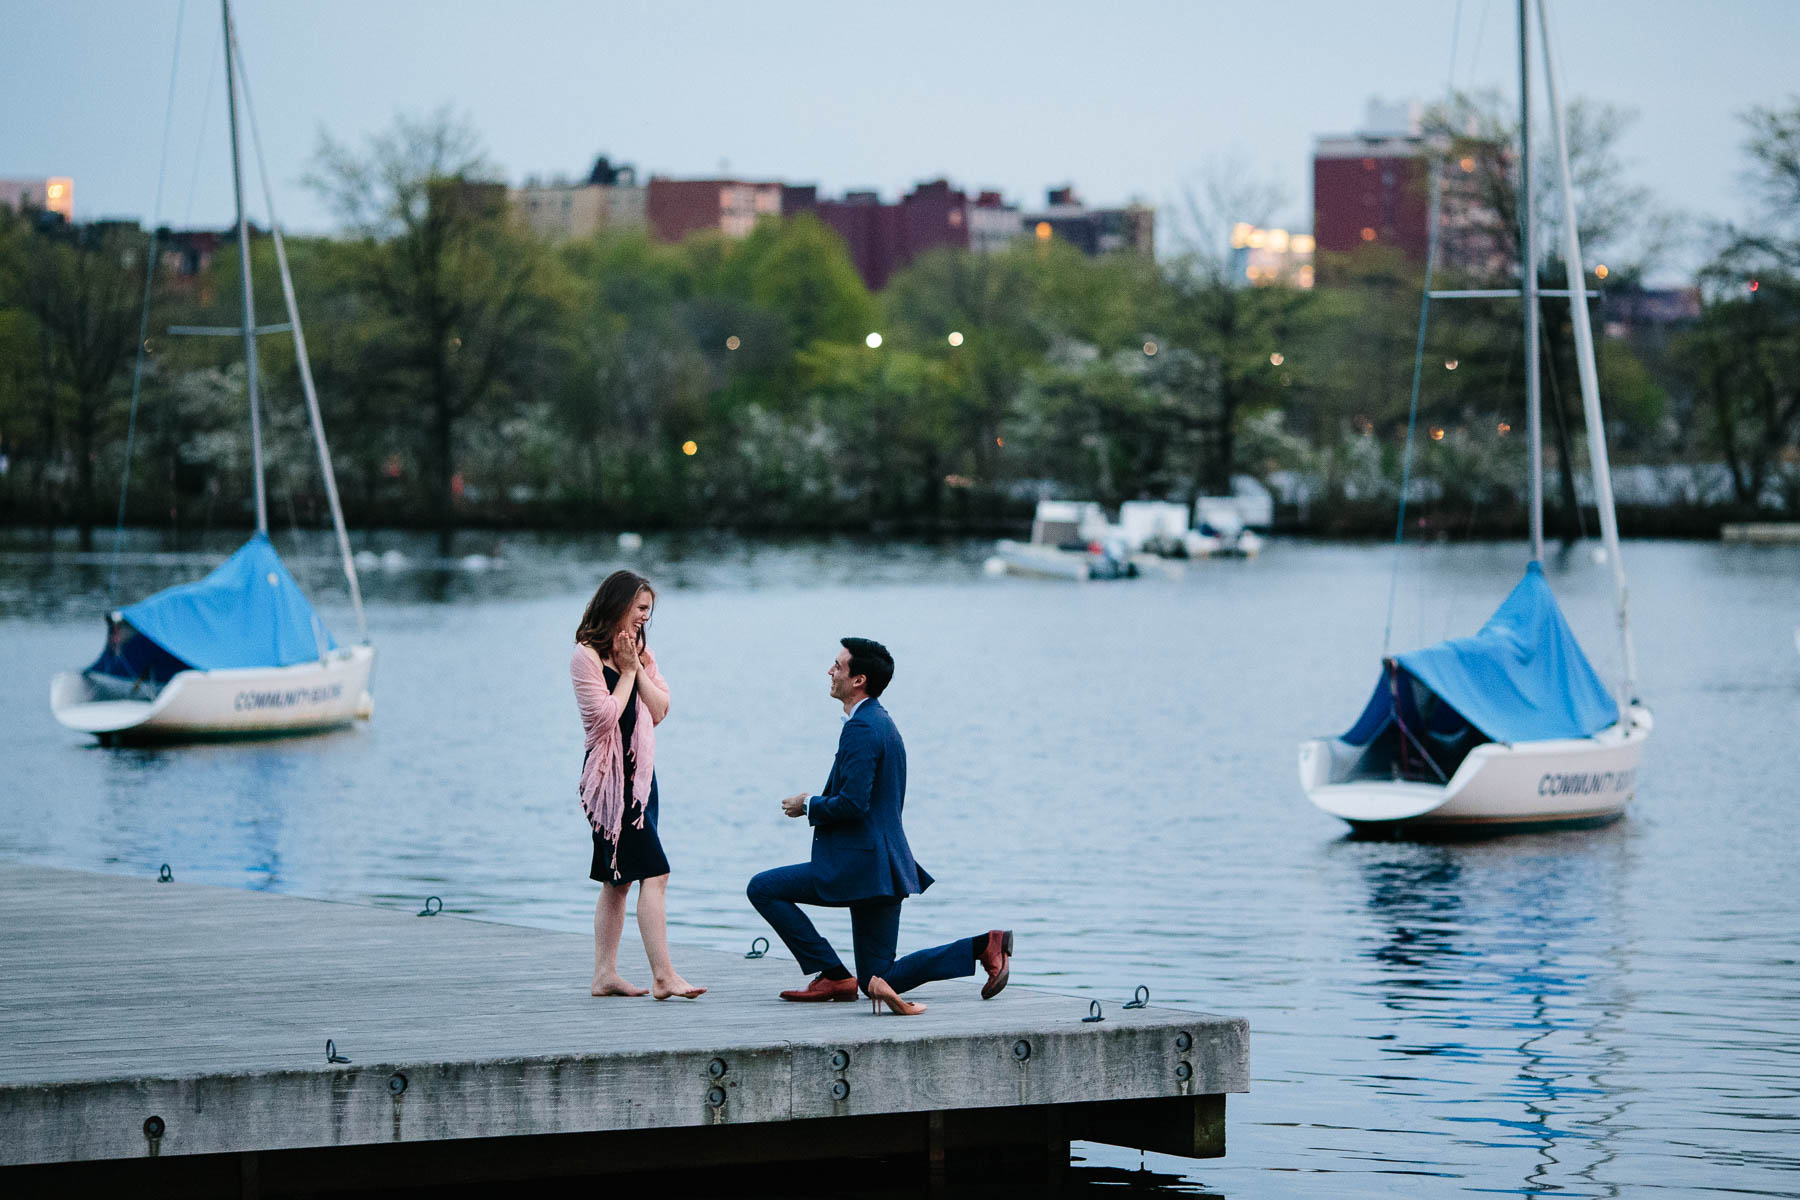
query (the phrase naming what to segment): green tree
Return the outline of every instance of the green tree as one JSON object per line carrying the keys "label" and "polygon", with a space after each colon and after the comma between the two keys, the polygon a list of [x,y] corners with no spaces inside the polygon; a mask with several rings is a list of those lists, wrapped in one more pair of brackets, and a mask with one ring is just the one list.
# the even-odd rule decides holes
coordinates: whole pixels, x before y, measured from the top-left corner
{"label": "green tree", "polygon": [[1723,455],[1731,474],[1735,498],[1744,507],[1762,506],[1779,494],[1789,512],[1800,506],[1800,337],[1800,95],[1779,106],[1751,108],[1742,118],[1747,131],[1745,181],[1760,204],[1754,228],[1726,225],[1715,232],[1720,249],[1702,275],[1705,302],[1699,327],[1680,345],[1679,354],[1707,420],[1712,445]]}
{"label": "green tree", "polygon": [[554,258],[542,244],[518,231],[507,219],[505,191],[466,122],[442,110],[424,118],[399,117],[388,131],[372,136],[359,155],[322,134],[309,182],[331,202],[357,244],[351,272],[372,326],[365,340],[373,383],[385,388],[400,410],[417,415],[418,441],[441,552],[449,554],[455,529],[460,458],[472,449],[466,437],[473,418],[484,431],[494,431],[507,405],[522,403],[545,381],[559,353],[560,282]]}
{"label": "green tree", "polygon": [[1039,275],[1035,248],[980,255],[941,249],[921,257],[893,278],[883,296],[892,338],[937,364],[931,378],[944,407],[941,454],[945,467],[986,499],[990,516],[999,501],[999,488],[1012,471],[1006,465],[1019,457],[1017,448],[1009,455],[1004,441],[1008,426],[1017,416],[1028,374],[1041,362],[1050,341],[1048,327],[1038,311]]}
{"label": "green tree", "polygon": [[[95,486],[101,452],[110,447],[111,426],[124,374],[134,358],[148,244],[140,229],[116,224],[95,224],[86,226],[50,227],[24,240],[12,303],[29,317],[38,344],[40,480],[47,485],[56,478],[55,459],[64,453],[72,462],[74,477],[73,509],[84,550],[92,546],[94,525],[103,506]],[[45,494],[46,510],[53,510],[54,502]]]}

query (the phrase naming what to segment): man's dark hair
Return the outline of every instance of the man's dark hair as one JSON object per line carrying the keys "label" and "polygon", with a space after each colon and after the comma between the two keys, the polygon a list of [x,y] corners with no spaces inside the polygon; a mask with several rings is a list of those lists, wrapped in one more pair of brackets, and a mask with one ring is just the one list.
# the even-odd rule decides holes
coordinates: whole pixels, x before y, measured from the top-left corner
{"label": "man's dark hair", "polygon": [[894,661],[890,652],[880,643],[865,638],[847,637],[841,639],[841,644],[849,653],[848,671],[851,676],[861,675],[865,677],[865,689],[870,697],[879,697],[892,679],[894,671]]}

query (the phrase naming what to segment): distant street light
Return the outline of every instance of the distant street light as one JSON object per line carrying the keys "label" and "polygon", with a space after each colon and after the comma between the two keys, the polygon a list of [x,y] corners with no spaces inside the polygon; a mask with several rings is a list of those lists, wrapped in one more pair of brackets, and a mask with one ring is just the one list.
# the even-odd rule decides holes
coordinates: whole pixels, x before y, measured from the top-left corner
{"label": "distant street light", "polygon": [[1158,344],[1154,341],[1146,341],[1143,345],[1143,353],[1147,356],[1155,356],[1158,351]]}
{"label": "distant street light", "polygon": [[697,452],[697,443],[692,440],[687,440],[682,444],[681,449],[684,455],[689,456],[694,456]]}
{"label": "distant street light", "polygon": [[865,339],[865,344],[871,349],[880,347],[883,340],[881,335],[877,332],[870,332]]}
{"label": "distant street light", "polygon": [[741,347],[741,341],[739,337],[735,335],[731,335],[726,338],[725,345],[728,351],[735,351]]}
{"label": "distant street light", "polygon": [[957,347],[962,345],[964,340],[963,334],[959,331],[953,331],[948,334],[948,343],[953,347]]}
{"label": "distant street light", "polygon": [[1283,364],[1285,360],[1283,354],[1276,352],[1271,354],[1269,360],[1271,365],[1279,367]]}

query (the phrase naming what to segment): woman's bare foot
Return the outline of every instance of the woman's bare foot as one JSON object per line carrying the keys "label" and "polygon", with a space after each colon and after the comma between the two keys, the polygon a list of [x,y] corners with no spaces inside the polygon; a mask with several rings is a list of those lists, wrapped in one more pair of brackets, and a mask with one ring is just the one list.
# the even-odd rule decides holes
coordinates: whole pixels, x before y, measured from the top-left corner
{"label": "woman's bare foot", "polygon": [[874,1012],[879,1013],[881,1004],[886,1004],[890,1011],[899,1015],[918,1015],[926,1010],[927,1004],[908,1001],[902,998],[881,977],[871,977],[865,990],[874,1004]]}
{"label": "woman's bare foot", "polygon": [[591,996],[596,997],[616,996],[633,997],[648,994],[647,990],[636,986],[615,975],[608,979],[595,978],[591,988]]}
{"label": "woman's bare foot", "polygon": [[699,997],[708,990],[704,987],[695,987],[677,974],[666,977],[654,979],[651,993],[656,1000],[665,1000],[672,997],[691,999]]}

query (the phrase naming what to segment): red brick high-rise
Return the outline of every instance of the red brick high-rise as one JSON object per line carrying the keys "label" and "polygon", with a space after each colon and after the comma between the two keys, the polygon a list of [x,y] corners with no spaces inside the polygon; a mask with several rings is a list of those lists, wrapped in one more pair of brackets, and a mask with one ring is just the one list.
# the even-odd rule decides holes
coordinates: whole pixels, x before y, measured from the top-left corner
{"label": "red brick high-rise", "polygon": [[928,250],[946,246],[962,249],[969,248],[969,202],[967,196],[942,179],[919,184],[896,204],[882,204],[874,192],[850,192],[840,201],[819,201],[815,213],[845,239],[852,260],[867,287],[879,291],[895,273]]}

